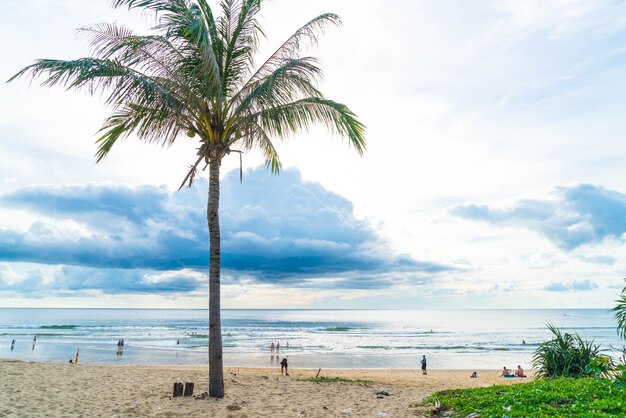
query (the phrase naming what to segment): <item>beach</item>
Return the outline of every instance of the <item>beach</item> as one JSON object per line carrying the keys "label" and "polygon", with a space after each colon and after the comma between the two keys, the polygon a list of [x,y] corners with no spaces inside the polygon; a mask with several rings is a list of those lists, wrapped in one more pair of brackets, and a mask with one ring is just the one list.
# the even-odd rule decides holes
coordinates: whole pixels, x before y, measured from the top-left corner
{"label": "beach", "polygon": [[335,382],[313,382],[304,380],[316,376],[317,369],[290,369],[290,376],[282,376],[279,369],[239,368],[233,367],[225,369],[225,398],[219,400],[184,397],[172,398],[173,382],[194,382],[194,396],[208,390],[208,369],[204,366],[128,366],[25,362],[13,360],[1,360],[0,368],[0,417],[40,417],[63,416],[90,417],[145,417],[149,416],[172,417],[329,417],[339,416],[370,417],[414,417],[422,414],[410,405],[439,390],[528,382],[532,379],[499,379],[499,370],[478,370],[478,379],[470,379],[471,370],[432,370],[425,376],[415,369],[321,369],[321,377],[368,381],[373,383]]}

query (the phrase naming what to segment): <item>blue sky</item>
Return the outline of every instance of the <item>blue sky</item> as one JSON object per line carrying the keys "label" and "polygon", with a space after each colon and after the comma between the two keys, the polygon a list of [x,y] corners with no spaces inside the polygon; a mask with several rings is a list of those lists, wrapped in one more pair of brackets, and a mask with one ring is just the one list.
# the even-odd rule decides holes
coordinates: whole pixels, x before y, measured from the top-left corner
{"label": "blue sky", "polygon": [[[244,182],[239,184],[237,157],[224,162],[222,190],[223,299],[225,307],[372,308],[482,307],[610,307],[621,285],[626,265],[626,178],[623,167],[626,156],[626,83],[626,5],[616,1],[485,1],[481,3],[413,1],[324,1],[276,0],[264,4],[262,22],[268,36],[260,55],[267,54],[302,23],[325,11],[340,13],[345,26],[329,30],[312,53],[322,60],[326,76],[321,88],[330,97],[348,104],[368,126],[368,152],[360,158],[344,143],[319,128],[277,144],[286,171],[277,177],[265,172],[259,155],[244,154]],[[22,80],[0,86],[0,306],[206,307],[208,249],[206,225],[206,183],[202,180],[192,189],[175,192],[196,149],[186,137],[167,150],[128,139],[96,166],[94,140],[107,111],[100,98],[41,87]],[[89,24],[114,20],[140,29],[150,25],[149,17],[110,9],[107,1],[41,0],[27,3],[10,0],[4,2],[0,72],[5,79],[37,58],[72,58],[88,55],[90,46],[73,29]],[[24,31],[24,21],[37,30]]]}

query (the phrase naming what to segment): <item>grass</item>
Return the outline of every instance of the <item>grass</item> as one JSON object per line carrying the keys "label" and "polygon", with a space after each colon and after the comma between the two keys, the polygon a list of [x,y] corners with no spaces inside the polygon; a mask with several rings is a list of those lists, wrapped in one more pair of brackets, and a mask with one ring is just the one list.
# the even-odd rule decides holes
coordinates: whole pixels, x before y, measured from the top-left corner
{"label": "grass", "polygon": [[328,383],[337,382],[355,384],[372,384],[376,382],[369,380],[351,379],[347,379],[339,377],[320,377],[316,378],[310,377],[312,378],[301,379],[297,379],[300,381],[304,381],[320,383]]}
{"label": "grass", "polygon": [[433,416],[456,416],[463,417],[475,412],[483,418],[492,417],[567,417],[626,417],[626,385],[620,385],[608,380],[588,378],[557,378],[559,379],[538,380],[524,384],[510,385],[498,385],[485,388],[448,390],[436,393],[414,406],[432,406],[437,398],[441,405],[438,412],[433,412]]}

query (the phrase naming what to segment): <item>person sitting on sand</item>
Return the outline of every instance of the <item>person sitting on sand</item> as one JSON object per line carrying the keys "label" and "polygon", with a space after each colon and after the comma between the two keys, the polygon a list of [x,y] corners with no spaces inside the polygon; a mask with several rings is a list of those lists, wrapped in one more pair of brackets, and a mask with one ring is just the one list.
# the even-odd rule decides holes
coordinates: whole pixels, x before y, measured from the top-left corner
{"label": "person sitting on sand", "polygon": [[524,375],[524,370],[522,369],[520,365],[518,365],[515,374],[518,377],[526,377],[525,373]]}
{"label": "person sitting on sand", "polygon": [[477,373],[475,370],[470,376],[470,378],[477,378]]}
{"label": "person sitting on sand", "polygon": [[501,377],[511,377],[516,375],[513,375],[510,369],[506,368],[504,365],[503,370],[500,376]]}
{"label": "person sitting on sand", "polygon": [[281,364],[281,376],[283,373],[283,369],[286,376],[289,376],[288,369],[288,362],[287,358],[283,358],[280,364]]}

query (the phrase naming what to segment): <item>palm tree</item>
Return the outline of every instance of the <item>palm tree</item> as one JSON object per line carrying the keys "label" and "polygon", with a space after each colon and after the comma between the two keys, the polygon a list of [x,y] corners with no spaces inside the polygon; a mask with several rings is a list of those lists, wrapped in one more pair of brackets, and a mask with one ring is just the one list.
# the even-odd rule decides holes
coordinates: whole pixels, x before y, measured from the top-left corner
{"label": "palm tree", "polygon": [[342,104],[328,99],[315,87],[323,72],[315,58],[301,55],[303,46],[316,43],[317,37],[327,25],[339,25],[341,20],[334,14],[322,14],[300,28],[259,66],[254,61],[259,39],[264,34],[256,18],[261,6],[261,0],[219,0],[220,14],[217,18],[206,0],[112,0],[113,7],[138,8],[157,16],[157,23],[148,35],[137,35],[127,28],[114,24],[101,24],[80,29],[88,34],[93,48],[92,56],[73,60],[41,59],[19,71],[10,81],[20,76],[43,77],[42,85],[62,85],[70,89],[86,89],[91,93],[106,92],[106,104],[112,107],[112,112],[105,121],[97,142],[97,162],[106,157],[116,142],[133,134],[143,141],[169,145],[185,134],[198,140],[197,154],[180,187],[192,184],[199,170],[209,169],[207,216],[210,239],[209,300],[209,392],[212,397],[224,397],[220,304],[220,269],[219,178],[221,160],[231,153],[258,149],[264,155],[267,167],[276,174],[282,166],[271,138],[285,138],[314,124],[322,124],[332,132],[346,138],[360,155],[365,149],[364,126],[350,109]]}
{"label": "palm tree", "polygon": [[613,309],[615,318],[617,323],[617,330],[618,334],[621,338],[626,339],[626,287],[624,287],[619,298],[616,301],[616,305]]}

